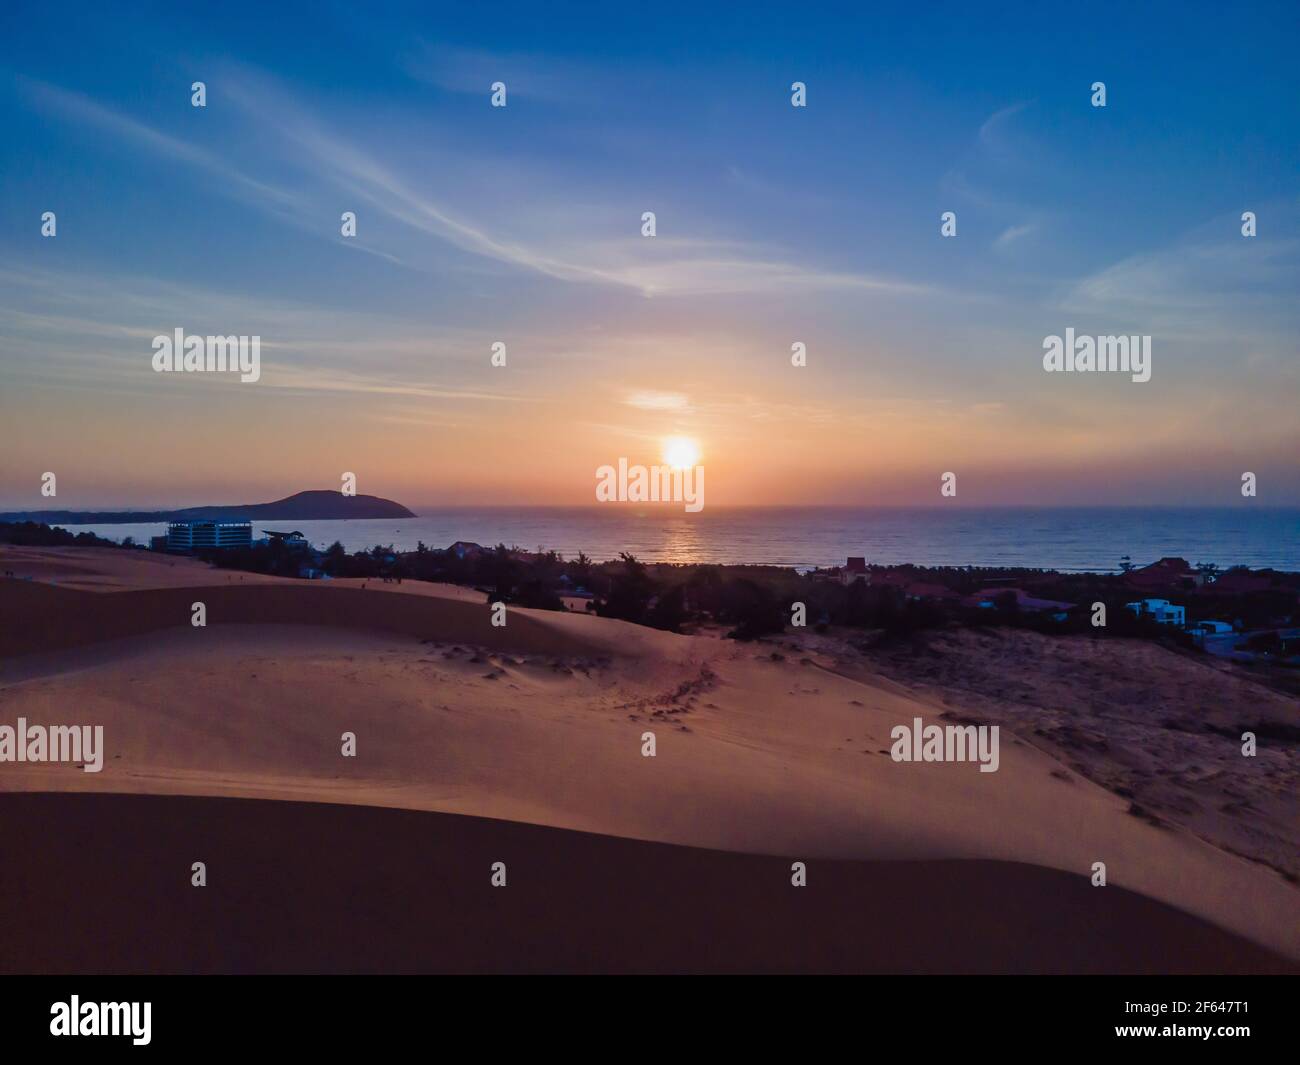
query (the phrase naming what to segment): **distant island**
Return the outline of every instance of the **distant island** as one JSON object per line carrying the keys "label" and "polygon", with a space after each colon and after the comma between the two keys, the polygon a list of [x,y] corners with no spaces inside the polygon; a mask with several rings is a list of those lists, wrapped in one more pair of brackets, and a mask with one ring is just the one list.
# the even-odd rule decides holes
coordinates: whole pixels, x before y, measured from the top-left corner
{"label": "distant island", "polygon": [[167,511],[87,511],[53,510],[0,513],[0,522],[38,521],[54,525],[123,524],[211,518],[233,518],[265,521],[274,520],[402,519],[416,517],[409,509],[394,501],[369,495],[346,496],[333,490],[308,490],[268,503],[194,507]]}

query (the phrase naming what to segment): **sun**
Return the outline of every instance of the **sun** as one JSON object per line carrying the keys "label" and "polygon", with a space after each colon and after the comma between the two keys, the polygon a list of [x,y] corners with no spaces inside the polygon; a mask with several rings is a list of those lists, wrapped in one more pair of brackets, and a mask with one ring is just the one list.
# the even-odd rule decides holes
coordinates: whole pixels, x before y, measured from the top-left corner
{"label": "sun", "polygon": [[700,453],[697,443],[692,439],[685,437],[671,437],[664,440],[663,449],[663,460],[668,466],[679,469],[691,468],[697,465]]}

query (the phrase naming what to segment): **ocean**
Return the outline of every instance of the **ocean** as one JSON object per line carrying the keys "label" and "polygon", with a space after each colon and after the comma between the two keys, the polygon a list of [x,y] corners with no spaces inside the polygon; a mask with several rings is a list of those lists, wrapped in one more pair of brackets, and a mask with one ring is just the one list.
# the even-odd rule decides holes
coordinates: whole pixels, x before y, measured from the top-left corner
{"label": "ocean", "polygon": [[[965,565],[1032,567],[1077,572],[1114,572],[1125,554],[1138,566],[1168,555],[1181,556],[1194,565],[1200,562],[1300,570],[1300,508],[1264,508],[1246,504],[1229,508],[868,508],[837,507],[710,508],[693,515],[679,509],[616,505],[563,508],[425,508],[413,519],[271,522],[255,524],[255,538],[263,526],[299,529],[314,546],[324,548],[338,539],[350,551],[390,544],[400,550],[413,550],[420,541],[435,549],[459,540],[557,551],[570,558],[581,551],[595,560],[612,559],[625,550],[646,561],[771,564],[804,568],[842,564],[848,555],[863,556],[872,564]],[[67,526],[117,540],[129,535],[143,543],[166,531],[163,523]]]}

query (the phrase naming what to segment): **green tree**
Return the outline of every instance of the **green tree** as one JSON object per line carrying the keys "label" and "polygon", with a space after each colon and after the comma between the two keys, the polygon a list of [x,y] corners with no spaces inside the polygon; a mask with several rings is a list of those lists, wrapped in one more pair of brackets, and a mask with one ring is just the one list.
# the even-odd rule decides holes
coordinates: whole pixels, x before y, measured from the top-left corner
{"label": "green tree", "polygon": [[620,552],[620,558],[623,564],[622,572],[612,576],[610,592],[605,601],[598,606],[597,612],[601,615],[639,623],[645,623],[649,601],[655,592],[655,585],[643,563],[627,552]]}

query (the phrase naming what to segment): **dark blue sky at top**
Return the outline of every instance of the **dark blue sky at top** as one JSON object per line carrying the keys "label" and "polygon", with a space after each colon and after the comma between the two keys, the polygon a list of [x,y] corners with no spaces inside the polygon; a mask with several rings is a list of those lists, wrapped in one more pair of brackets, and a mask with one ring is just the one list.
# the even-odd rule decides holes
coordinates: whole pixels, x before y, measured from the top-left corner
{"label": "dark blue sky at top", "polygon": [[[912,279],[989,280],[984,266],[954,254],[938,265],[914,233],[943,209],[957,209],[973,235],[1015,225],[1015,207],[1070,214],[1031,272],[1101,267],[1121,252],[1170,239],[1206,217],[1294,193],[1299,149],[1296,6],[1025,4],[978,11],[967,5],[636,5],[241,5],[135,5],[131,17],[92,4],[11,5],[3,24],[0,118],[5,128],[3,235],[10,249],[29,243],[32,212],[55,192],[78,198],[72,211],[101,261],[172,267],[187,259],[186,238],[200,240],[226,280],[291,263],[328,291],[316,248],[265,225],[244,229],[231,223],[255,209],[194,183],[193,175],[34,108],[19,78],[35,79],[87,97],[170,135],[206,142],[252,171],[279,165],[223,112],[223,77],[234,68],[266,75],[329,119],[405,134],[394,154],[432,163],[427,183],[437,190],[438,136],[463,153],[504,154],[507,129],[511,163],[546,171],[630,200],[689,204],[693,223],[720,238],[740,235],[793,244],[828,267],[883,270]],[[468,80],[482,73],[477,94],[411,76],[410,57],[424,47],[454,50]],[[972,139],[991,114],[1020,104],[1002,158],[970,159]],[[554,80],[556,89],[535,97],[521,80],[506,114],[485,112],[486,87],[498,77],[510,84],[521,68]],[[946,175],[960,166],[964,178],[1006,209],[980,210],[943,186]],[[197,117],[188,104],[188,82],[197,77],[209,83],[210,108]],[[1110,104],[1103,114],[1081,105],[1093,80],[1107,81]],[[786,106],[791,80],[807,82],[811,106],[802,114]],[[725,178],[732,170],[755,181],[738,189]],[[1006,284],[1035,283],[1009,270]],[[1019,139],[1037,146],[1020,159]],[[489,213],[486,198],[467,209]]]}

